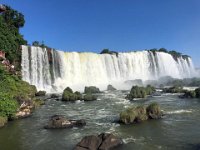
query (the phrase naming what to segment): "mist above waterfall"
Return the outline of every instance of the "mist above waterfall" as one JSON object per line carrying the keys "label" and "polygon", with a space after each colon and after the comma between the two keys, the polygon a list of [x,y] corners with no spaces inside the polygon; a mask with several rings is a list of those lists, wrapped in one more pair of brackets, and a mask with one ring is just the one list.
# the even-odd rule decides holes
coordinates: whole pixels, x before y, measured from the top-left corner
{"label": "mist above waterfall", "polygon": [[140,51],[134,52],[123,53],[119,53],[118,56],[114,55],[106,54],[87,53],[69,52],[59,51],[38,47],[34,47],[22,46],[22,60],[21,64],[22,68],[22,79],[36,86],[40,90],[45,90],[49,92],[61,92],[65,87],[69,86],[76,90],[82,91],[85,86],[96,86],[101,89],[105,89],[108,84],[112,84],[119,89],[126,89],[128,85],[123,82],[130,80],[141,79],[142,81],[153,80],[157,80],[161,77],[165,76],[169,76],[180,79],[185,78],[190,78],[195,76],[195,70],[191,58],[186,58],[180,57],[175,60],[170,54],[163,52]]}

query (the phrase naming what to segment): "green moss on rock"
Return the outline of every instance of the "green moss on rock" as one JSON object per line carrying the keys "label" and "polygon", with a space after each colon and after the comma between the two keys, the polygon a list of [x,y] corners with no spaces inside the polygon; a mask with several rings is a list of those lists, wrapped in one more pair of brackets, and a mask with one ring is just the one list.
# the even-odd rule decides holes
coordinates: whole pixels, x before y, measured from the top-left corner
{"label": "green moss on rock", "polygon": [[62,97],[62,101],[71,101],[82,100],[82,96],[81,93],[76,91],[77,92],[73,92],[73,90],[69,87],[67,87],[63,92]]}
{"label": "green moss on rock", "polygon": [[160,108],[160,107],[157,103],[153,103],[151,104],[147,107],[143,106],[133,107],[129,108],[124,111],[120,113],[120,122],[125,124],[129,124],[133,123],[142,122],[149,119],[157,119],[161,118],[162,114]]}
{"label": "green moss on rock", "polygon": [[149,85],[147,87],[143,87],[135,86],[132,87],[130,92],[126,97],[126,99],[132,100],[136,98],[145,98],[149,95],[153,94],[155,92],[155,88]]}
{"label": "green moss on rock", "polygon": [[151,104],[146,108],[147,114],[150,120],[151,119],[157,119],[161,118],[162,114],[160,107],[161,106],[157,103],[153,103]]}
{"label": "green moss on rock", "polygon": [[87,87],[87,85],[84,90],[84,93],[88,94],[92,94],[95,93],[93,94],[97,93],[101,93],[99,89],[100,88],[94,87],[96,86],[91,86]]}

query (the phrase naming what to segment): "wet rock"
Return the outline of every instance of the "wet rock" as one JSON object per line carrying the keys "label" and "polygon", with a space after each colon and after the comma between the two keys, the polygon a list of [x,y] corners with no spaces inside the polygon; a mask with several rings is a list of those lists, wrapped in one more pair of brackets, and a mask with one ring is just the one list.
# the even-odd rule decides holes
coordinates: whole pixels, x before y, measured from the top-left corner
{"label": "wet rock", "polygon": [[103,133],[98,136],[98,137],[102,139],[102,142],[99,148],[97,149],[102,150],[109,150],[119,146],[123,144],[123,143],[122,139],[112,134],[104,133]]}
{"label": "wet rock", "polygon": [[64,117],[64,116],[59,115],[55,115],[51,117],[47,125],[43,127],[46,129],[56,129],[67,128],[78,127],[82,127],[82,126],[86,125],[86,124],[85,120],[69,120]]}
{"label": "wet rock", "polygon": [[124,124],[128,124],[141,122],[145,121],[149,119],[157,119],[161,118],[162,114],[160,107],[157,103],[153,103],[146,107],[144,106],[139,106],[135,108],[136,107],[129,108],[124,111],[120,113],[120,119],[119,121]]}
{"label": "wet rock", "polygon": [[23,101],[20,105],[20,107],[15,116],[17,117],[15,118],[24,118],[28,117],[32,114],[33,110],[35,107],[33,102],[28,100],[27,101]]}
{"label": "wet rock", "polygon": [[76,145],[75,150],[110,150],[123,144],[123,143],[122,139],[112,134],[107,133],[103,133],[99,135],[98,136],[92,135],[84,137],[80,142]]}
{"label": "wet rock", "polygon": [[37,96],[45,96],[46,95],[46,91],[39,91],[34,95]]}
{"label": "wet rock", "polygon": [[82,150],[80,149],[85,148],[87,150],[98,150],[99,147],[102,142],[102,139],[94,135],[89,135],[91,136],[87,136],[82,139],[77,145],[75,149],[76,150]]}
{"label": "wet rock", "polygon": [[86,101],[90,101],[97,100],[97,96],[91,94],[87,94],[83,96],[83,100]]}
{"label": "wet rock", "polygon": [[162,117],[162,111],[161,113],[160,105],[156,103],[153,103],[151,104],[146,108],[147,114],[150,120],[151,119],[158,119]]}
{"label": "wet rock", "polygon": [[81,93],[76,91],[77,92],[73,92],[73,90],[69,87],[68,87],[64,89],[62,96],[62,101],[72,101],[81,100],[82,98],[82,97]]}
{"label": "wet rock", "polygon": [[112,86],[113,85],[108,85],[107,88],[108,91],[115,91],[117,89]]}
{"label": "wet rock", "polygon": [[60,97],[59,94],[51,94],[51,96],[49,97],[57,99]]}
{"label": "wet rock", "polygon": [[86,85],[84,92],[84,93],[88,94],[92,94],[95,93],[93,94],[97,93],[101,93],[99,89],[100,88],[98,88],[94,86],[91,86],[87,87]]}

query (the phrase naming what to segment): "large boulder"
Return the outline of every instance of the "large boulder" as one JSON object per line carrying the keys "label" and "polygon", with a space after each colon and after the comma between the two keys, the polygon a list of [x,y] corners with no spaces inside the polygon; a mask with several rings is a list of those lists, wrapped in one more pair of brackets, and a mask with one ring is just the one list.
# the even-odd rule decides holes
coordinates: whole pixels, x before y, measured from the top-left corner
{"label": "large boulder", "polygon": [[64,89],[62,96],[62,101],[72,101],[81,100],[82,98],[82,96],[80,92],[74,92],[73,94],[73,90],[69,87],[68,87]]}
{"label": "large boulder", "polygon": [[103,133],[98,136],[98,137],[102,139],[102,142],[99,148],[99,150],[109,150],[119,146],[123,144],[123,140],[120,138],[112,134],[107,133]]}
{"label": "large boulder", "polygon": [[146,108],[147,114],[150,120],[151,119],[158,119],[162,117],[162,114],[160,106],[158,103],[153,103],[151,104]]}
{"label": "large boulder", "polygon": [[94,135],[89,135],[91,136],[87,136],[85,137],[76,145],[75,150],[82,150],[84,148],[86,150],[98,150],[99,147],[102,142],[102,141],[103,140],[98,137]]}
{"label": "large boulder", "polygon": [[126,110],[120,113],[120,122],[124,123],[125,124],[129,124],[133,123],[140,122],[147,120],[148,118],[146,111],[146,107],[144,106],[139,106],[135,108],[133,107],[134,108],[129,108]]}
{"label": "large boulder", "polygon": [[39,92],[35,93],[35,96],[45,96],[46,95],[46,91],[37,91]]}
{"label": "large boulder", "polygon": [[146,107],[144,106],[133,107],[129,108],[124,111],[120,113],[120,119],[119,121],[124,124],[130,124],[135,123],[142,122],[149,119],[157,119],[161,118],[162,114],[160,107],[157,103],[153,103]]}
{"label": "large boulder", "polygon": [[76,145],[75,150],[110,150],[123,144],[123,143],[122,139],[112,134],[107,133],[103,133],[99,135],[98,136],[92,135],[84,137],[80,142]]}
{"label": "large boulder", "polygon": [[90,94],[101,93],[99,89],[100,88],[98,88],[94,86],[90,86],[88,87],[86,86],[84,90],[85,95],[86,94]]}
{"label": "large boulder", "polygon": [[64,117],[64,116],[59,115],[55,115],[51,117],[47,125],[43,127],[46,129],[58,129],[67,128],[71,128],[76,126],[77,127],[81,127],[85,125],[86,125],[86,124],[85,120],[69,120]]}
{"label": "large boulder", "polygon": [[136,98],[145,98],[149,95],[153,94],[155,92],[155,88],[149,85],[146,86],[148,87],[144,87],[134,86],[132,87],[130,92],[126,97],[126,99],[132,100]]}
{"label": "large boulder", "polygon": [[108,85],[107,87],[107,91],[115,91],[117,89],[112,86],[113,85]]}

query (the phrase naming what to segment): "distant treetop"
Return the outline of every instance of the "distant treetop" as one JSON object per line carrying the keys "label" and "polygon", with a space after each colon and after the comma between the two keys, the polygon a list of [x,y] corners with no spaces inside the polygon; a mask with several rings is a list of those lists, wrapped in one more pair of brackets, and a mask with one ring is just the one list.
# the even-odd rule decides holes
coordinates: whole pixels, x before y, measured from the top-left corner
{"label": "distant treetop", "polygon": [[174,50],[168,51],[167,49],[163,48],[158,49],[154,48],[154,49],[147,50],[153,52],[155,56],[156,51],[157,52],[162,52],[167,53],[173,56],[174,59],[176,60],[181,57],[184,59],[187,59],[191,56],[185,55],[184,55],[181,53]]}
{"label": "distant treetop", "polygon": [[104,49],[99,53],[102,54],[107,54],[116,55],[118,58],[118,52],[114,51],[110,51],[109,49]]}

